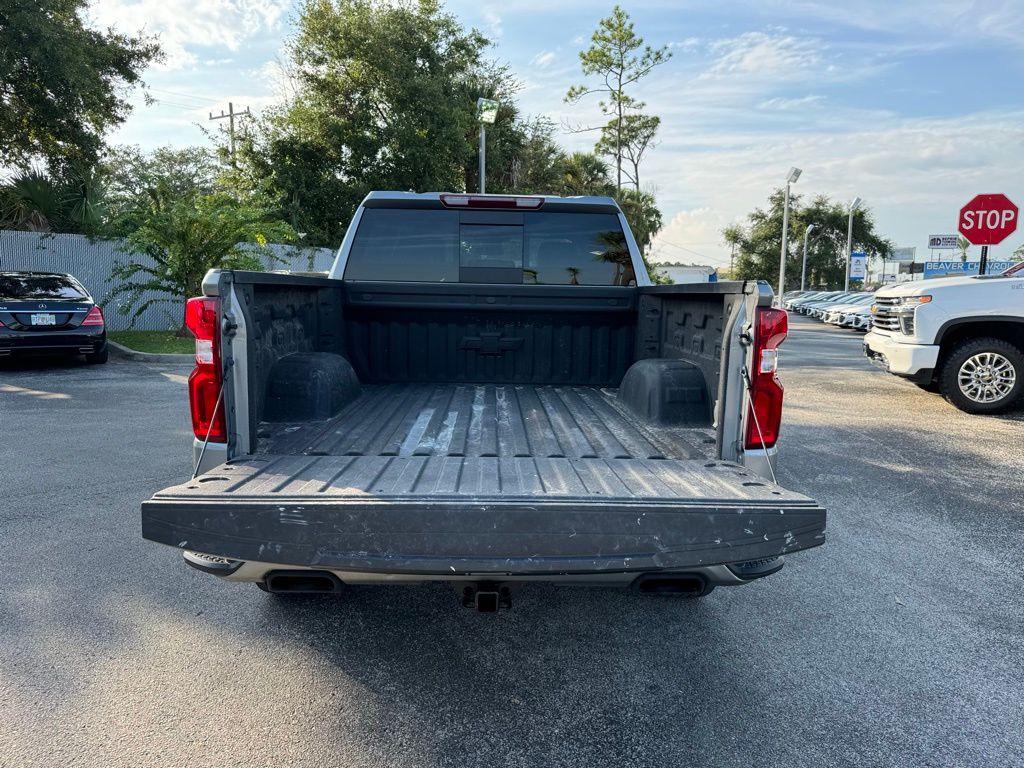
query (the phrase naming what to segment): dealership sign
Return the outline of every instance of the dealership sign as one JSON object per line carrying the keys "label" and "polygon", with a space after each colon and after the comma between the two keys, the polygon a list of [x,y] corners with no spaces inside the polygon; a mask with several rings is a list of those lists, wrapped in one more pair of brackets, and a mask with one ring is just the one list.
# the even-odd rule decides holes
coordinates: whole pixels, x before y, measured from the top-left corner
{"label": "dealership sign", "polygon": [[[924,279],[933,278],[963,276],[975,276],[979,274],[980,262],[976,261],[963,262],[956,260],[954,261],[930,261],[924,263]],[[1017,262],[1005,261],[988,261],[985,275],[997,275],[1018,264]]]}
{"label": "dealership sign", "polygon": [[897,247],[892,249],[889,261],[900,262],[914,262],[916,255],[916,247]]}
{"label": "dealership sign", "polygon": [[866,265],[867,257],[865,252],[852,252],[850,262],[850,272],[849,276],[851,280],[861,280],[865,279],[866,273]]}
{"label": "dealership sign", "polygon": [[940,250],[949,250],[957,248],[958,240],[958,235],[954,234],[940,234],[936,235],[929,235],[928,242],[929,249]]}

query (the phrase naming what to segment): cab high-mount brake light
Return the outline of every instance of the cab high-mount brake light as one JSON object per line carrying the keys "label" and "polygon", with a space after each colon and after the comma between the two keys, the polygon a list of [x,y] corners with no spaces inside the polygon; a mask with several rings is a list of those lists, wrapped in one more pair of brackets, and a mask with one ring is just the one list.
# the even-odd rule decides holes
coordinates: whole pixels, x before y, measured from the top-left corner
{"label": "cab high-mount brake light", "polygon": [[194,434],[198,439],[213,442],[226,442],[227,437],[224,405],[220,397],[222,382],[218,326],[218,299],[211,297],[199,297],[186,300],[185,325],[196,338],[195,366],[188,380],[189,401]]}
{"label": "cab high-mount brake light", "polygon": [[747,420],[745,447],[749,449],[772,448],[777,442],[781,425],[783,394],[783,388],[777,377],[778,348],[788,335],[788,313],[780,309],[762,307],[757,310],[754,326],[753,368],[751,375],[750,405]]}
{"label": "cab high-mount brake light", "polygon": [[544,202],[544,197],[503,196],[448,194],[441,194],[440,199],[443,206],[450,208],[503,209],[522,210],[534,210],[540,208]]}

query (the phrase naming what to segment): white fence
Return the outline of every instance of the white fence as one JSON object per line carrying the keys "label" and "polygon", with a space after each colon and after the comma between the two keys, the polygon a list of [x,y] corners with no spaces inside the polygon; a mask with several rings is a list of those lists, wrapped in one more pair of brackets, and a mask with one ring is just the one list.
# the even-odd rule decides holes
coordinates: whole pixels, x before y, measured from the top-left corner
{"label": "white fence", "polygon": [[[92,240],[84,235],[62,234],[44,234],[0,229],[0,271],[45,271],[71,273],[84,285],[98,302],[102,302],[116,286],[109,280],[114,265],[125,258],[149,263],[148,257],[129,254],[120,250],[120,240]],[[267,268],[302,271],[327,271],[333,262],[334,250],[323,248],[297,248],[292,246],[270,245],[278,260],[264,259]],[[183,308],[174,304],[156,304],[144,310],[133,326],[139,330],[164,330],[180,327]],[[123,296],[104,308],[108,327],[113,330],[129,329],[131,316],[122,314],[117,308]]]}

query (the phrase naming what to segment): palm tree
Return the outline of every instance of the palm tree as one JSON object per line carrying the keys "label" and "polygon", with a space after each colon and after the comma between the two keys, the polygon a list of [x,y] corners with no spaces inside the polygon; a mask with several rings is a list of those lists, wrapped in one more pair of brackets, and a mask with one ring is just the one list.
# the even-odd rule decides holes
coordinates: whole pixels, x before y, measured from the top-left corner
{"label": "palm tree", "polygon": [[609,177],[609,167],[603,160],[593,153],[577,152],[565,159],[562,182],[562,194],[566,196],[587,195],[610,195],[613,190]]}
{"label": "palm tree", "polygon": [[65,215],[65,205],[64,194],[57,183],[48,175],[40,170],[33,169],[10,177],[0,190],[0,225],[6,228],[34,232],[60,231]]}
{"label": "palm tree", "polygon": [[99,232],[105,219],[104,192],[95,169],[73,170],[66,181],[61,181],[42,171],[34,169],[12,176],[0,189],[0,227],[35,232],[77,232],[91,235]]}
{"label": "palm tree", "polygon": [[957,242],[957,249],[960,254],[960,259],[963,264],[967,261],[968,251],[971,244],[965,237],[959,235]]}

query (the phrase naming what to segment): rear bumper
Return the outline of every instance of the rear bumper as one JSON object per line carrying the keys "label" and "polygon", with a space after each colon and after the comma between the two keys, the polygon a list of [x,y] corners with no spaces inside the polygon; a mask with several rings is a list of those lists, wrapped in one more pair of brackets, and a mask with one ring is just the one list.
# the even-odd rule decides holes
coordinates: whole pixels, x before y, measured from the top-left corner
{"label": "rear bumper", "polygon": [[[184,551],[185,562],[192,567],[232,583],[250,583],[263,582],[270,573],[285,571],[293,573],[305,571],[324,572],[322,568],[253,561],[231,563],[220,568],[212,568],[205,565],[206,556]],[[347,585],[398,585],[440,581],[447,582],[475,582],[485,578],[493,578],[494,574],[453,573],[433,575],[346,571],[329,571],[341,582]],[[502,574],[501,582],[523,584],[538,582],[580,586],[627,587],[633,585],[640,576],[632,571],[582,574]],[[735,566],[721,565],[705,566],[687,569],[687,573],[699,575],[711,586],[739,586],[778,572],[784,566],[784,558],[778,558],[772,567],[751,577]]]}
{"label": "rear bumper", "polygon": [[64,331],[32,331],[20,332],[5,328],[0,330],[0,357],[24,353],[69,352],[86,354],[101,352],[106,345],[106,334],[103,328],[92,331],[84,329],[75,329]]}
{"label": "rear bumper", "polygon": [[939,346],[898,342],[891,336],[880,333],[876,330],[872,330],[864,338],[864,353],[873,364],[892,374],[917,380],[925,376],[929,379],[937,365],[940,350]]}
{"label": "rear bumper", "polygon": [[679,504],[663,508],[614,501],[608,504],[552,502],[547,500],[500,502],[482,499],[472,507],[452,507],[442,502],[408,500],[401,503],[376,503],[373,498],[357,504],[312,500],[273,501],[254,498],[221,503],[155,498],[142,505],[142,530],[144,538],[175,547],[239,561],[274,564],[278,567],[308,567],[339,572],[383,574],[451,579],[475,575],[532,576],[559,580],[569,575],[678,571],[775,557],[824,544],[826,512],[812,501],[769,504]]}

